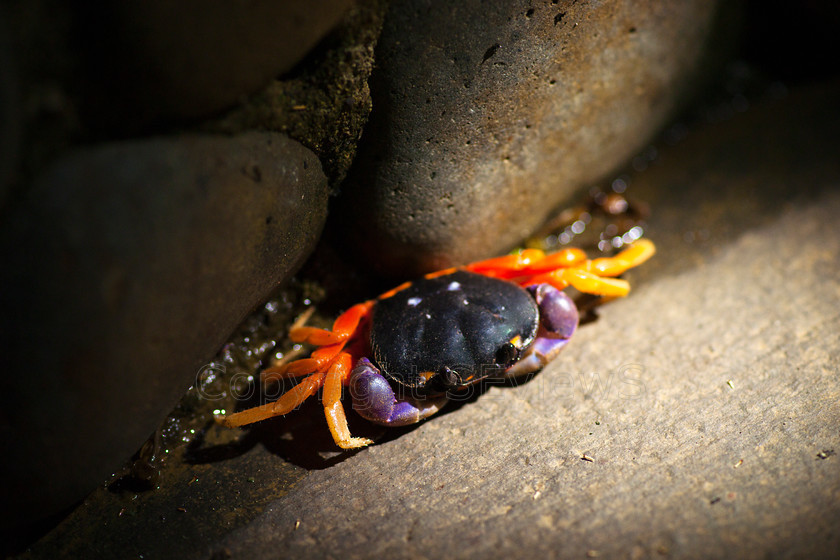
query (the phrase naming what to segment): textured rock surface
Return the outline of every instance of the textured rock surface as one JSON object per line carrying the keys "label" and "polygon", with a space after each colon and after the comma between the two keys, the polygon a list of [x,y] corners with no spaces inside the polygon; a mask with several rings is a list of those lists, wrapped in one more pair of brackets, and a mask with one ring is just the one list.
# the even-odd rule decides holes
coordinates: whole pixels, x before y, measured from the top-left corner
{"label": "textured rock surface", "polygon": [[281,132],[297,140],[310,149],[320,158],[331,187],[334,191],[344,178],[356,154],[356,148],[371,109],[371,101],[368,80],[375,63],[374,51],[380,32],[387,5],[387,0],[358,0],[320,48],[316,49],[296,71],[272,81],[268,86],[216,121],[203,125],[214,131],[231,132],[256,129]]}
{"label": "textured rock surface", "polygon": [[226,537],[216,551],[234,558],[311,557],[442,557],[456,552],[462,558],[529,556],[542,557],[763,557],[775,555],[830,557],[837,552],[840,522],[840,340],[838,336],[840,256],[840,165],[836,157],[838,90],[805,94],[752,111],[726,125],[701,130],[675,149],[665,150],[656,168],[636,178],[636,193],[660,194],[650,231],[662,248],[655,261],[629,275],[636,288],[631,296],[601,309],[599,321],[581,328],[562,356],[529,383],[516,388],[492,388],[481,398],[323,471],[314,472],[247,527]]}
{"label": "textured rock surface", "polygon": [[562,0],[547,2],[396,2],[390,6],[377,50],[377,68],[371,80],[374,109],[340,207],[349,230],[356,233],[357,244],[375,262],[392,272],[404,275],[476,259],[505,250],[532,232],[568,194],[614,170],[641,149],[685,96],[711,43],[720,48],[724,37],[714,35],[718,3],[699,1],[670,4],[640,0],[615,3],[587,3]]}
{"label": "textured rock surface", "polygon": [[121,143],[83,150],[56,163],[42,174],[28,201],[3,228],[0,302],[3,334],[2,439],[11,460],[3,461],[3,479],[16,482],[2,486],[3,509],[12,508],[20,521],[51,514],[81,498],[138,449],[194,379],[199,367],[216,352],[244,316],[302,263],[317,239],[326,214],[326,179],[315,156],[295,142],[274,133],[251,133],[236,137],[188,136]]}
{"label": "textured rock surface", "polygon": [[[840,245],[840,164],[836,157],[840,87],[795,93],[783,101],[769,102],[723,124],[695,127],[677,147],[663,148],[651,168],[634,175],[631,193],[654,203],[648,230],[660,249],[657,257],[628,276],[635,289],[629,298],[601,307],[599,321],[582,326],[558,360],[527,384],[514,388],[493,388],[475,401],[452,409],[410,430],[394,430],[376,446],[355,454],[336,455],[317,401],[283,418],[258,425],[227,452],[238,457],[224,460],[224,449],[213,449],[215,460],[186,466],[178,481],[138,496],[101,490],[31,550],[31,557],[177,556],[186,558],[367,557],[425,558],[599,557],[835,557],[840,523],[840,340],[838,336]],[[280,458],[315,469],[289,491],[290,465]],[[350,423],[356,435],[382,436],[354,419]],[[266,512],[238,531],[227,531],[264,506]]]}

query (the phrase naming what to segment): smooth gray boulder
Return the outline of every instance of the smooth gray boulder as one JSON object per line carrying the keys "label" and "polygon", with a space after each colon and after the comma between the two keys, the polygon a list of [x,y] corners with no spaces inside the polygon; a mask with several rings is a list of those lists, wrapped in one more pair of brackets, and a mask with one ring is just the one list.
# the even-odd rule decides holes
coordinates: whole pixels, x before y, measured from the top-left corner
{"label": "smooth gray boulder", "polygon": [[202,364],[214,355],[244,317],[300,266],[318,238],[326,216],[327,186],[318,159],[299,144],[277,133],[250,133],[234,137],[191,135],[116,143],[84,149],[62,159],[42,172],[27,200],[0,229],[0,294],[3,382],[0,433],[10,460],[2,461],[3,486],[2,501],[5,516],[14,513],[18,524],[49,515],[73,504],[123,464],[155,429],[193,381]]}

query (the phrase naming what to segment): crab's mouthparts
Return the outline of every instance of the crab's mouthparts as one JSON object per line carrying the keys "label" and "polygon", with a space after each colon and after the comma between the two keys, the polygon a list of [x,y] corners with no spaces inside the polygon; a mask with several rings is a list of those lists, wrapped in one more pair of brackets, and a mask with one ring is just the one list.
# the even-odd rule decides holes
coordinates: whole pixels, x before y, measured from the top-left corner
{"label": "crab's mouthparts", "polygon": [[447,366],[443,366],[432,376],[428,378],[426,384],[421,388],[421,392],[427,395],[431,395],[440,394],[460,389],[474,384],[494,373],[504,371],[498,365],[492,364],[486,367],[476,366],[465,366],[456,368]]}

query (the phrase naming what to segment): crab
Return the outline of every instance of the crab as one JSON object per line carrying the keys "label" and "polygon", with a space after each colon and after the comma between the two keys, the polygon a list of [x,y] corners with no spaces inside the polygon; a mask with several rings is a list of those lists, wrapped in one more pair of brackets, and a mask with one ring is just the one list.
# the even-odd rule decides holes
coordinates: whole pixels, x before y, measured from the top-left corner
{"label": "crab", "polygon": [[586,293],[613,298],[628,295],[630,284],[616,277],[649,259],[656,252],[653,243],[642,238],[615,256],[589,260],[582,250],[570,247],[549,255],[538,249],[526,249],[517,253],[431,273],[415,281],[405,283],[372,299],[349,308],[336,319],[331,330],[299,325],[290,330],[290,340],[319,347],[308,357],[263,370],[263,382],[303,377],[300,382],[273,402],[225,416],[221,420],[227,427],[238,427],[289,413],[321,389],[327,423],[336,445],[348,450],[372,444],[372,439],[351,436],[342,400],[343,387],[348,387],[354,410],[365,419],[386,426],[403,426],[416,423],[438,412],[455,394],[482,380],[518,377],[539,371],[565,347],[578,326],[578,311],[573,301],[563,290],[569,286]]}

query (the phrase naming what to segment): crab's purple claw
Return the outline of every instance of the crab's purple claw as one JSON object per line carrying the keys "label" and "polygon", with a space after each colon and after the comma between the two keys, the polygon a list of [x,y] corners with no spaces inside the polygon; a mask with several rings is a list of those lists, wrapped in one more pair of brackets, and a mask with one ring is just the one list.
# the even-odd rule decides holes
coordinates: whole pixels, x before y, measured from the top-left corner
{"label": "crab's purple claw", "polygon": [[540,324],[536,339],[525,351],[520,360],[508,369],[505,373],[505,377],[516,377],[532,373],[539,370],[556,357],[576,330],[579,319],[577,308],[571,298],[561,291],[548,284],[538,284],[527,288],[534,298],[539,308],[540,314]]}
{"label": "crab's purple claw", "polygon": [[439,411],[448,401],[445,395],[436,397],[424,398],[403,397],[398,399],[388,381],[374,365],[366,358],[361,358],[352,372],[349,386],[354,410],[367,420],[379,424],[392,427],[413,424]]}

